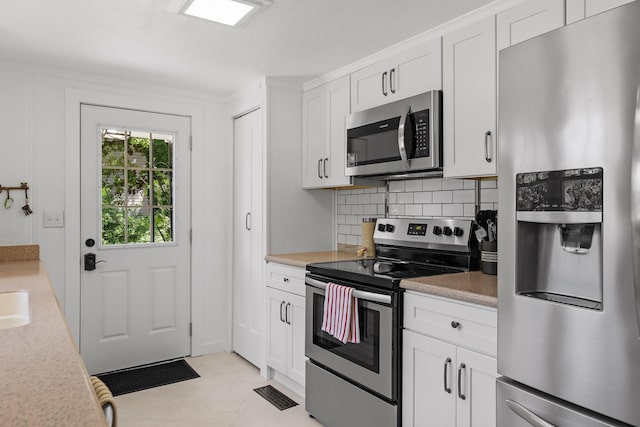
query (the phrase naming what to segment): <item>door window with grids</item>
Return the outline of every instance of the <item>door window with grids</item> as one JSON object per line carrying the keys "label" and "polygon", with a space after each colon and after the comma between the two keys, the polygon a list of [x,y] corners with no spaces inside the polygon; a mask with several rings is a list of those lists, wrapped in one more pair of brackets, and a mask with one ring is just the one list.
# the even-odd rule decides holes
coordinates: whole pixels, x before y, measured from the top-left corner
{"label": "door window with grids", "polygon": [[149,132],[107,128],[101,128],[101,241],[103,246],[116,245],[130,245],[156,243],[174,242],[174,186],[173,177],[174,135]]}

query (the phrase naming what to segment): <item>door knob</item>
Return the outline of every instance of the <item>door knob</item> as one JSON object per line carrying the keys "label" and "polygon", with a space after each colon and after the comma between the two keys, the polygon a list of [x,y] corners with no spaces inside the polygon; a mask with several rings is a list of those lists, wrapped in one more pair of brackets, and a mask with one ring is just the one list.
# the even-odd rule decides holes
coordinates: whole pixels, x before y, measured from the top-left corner
{"label": "door knob", "polygon": [[105,262],[107,261],[103,260],[96,261],[96,255],[93,253],[86,253],[84,256],[84,270],[87,271],[92,271],[96,269],[96,264],[98,263]]}

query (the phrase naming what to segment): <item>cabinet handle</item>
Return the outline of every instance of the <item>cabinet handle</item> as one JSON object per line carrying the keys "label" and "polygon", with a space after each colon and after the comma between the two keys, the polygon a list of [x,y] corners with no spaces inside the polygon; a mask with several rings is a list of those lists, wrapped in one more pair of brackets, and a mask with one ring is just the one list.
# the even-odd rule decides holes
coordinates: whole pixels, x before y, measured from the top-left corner
{"label": "cabinet handle", "polygon": [[283,280],[286,284],[289,280],[289,278],[288,277],[284,277]]}
{"label": "cabinet handle", "polygon": [[385,97],[386,95],[387,97],[388,93],[385,86],[385,79],[388,73],[386,70],[382,75],[382,92]]}
{"label": "cabinet handle", "polygon": [[251,215],[249,211],[245,216],[245,226],[246,230],[251,230],[250,219],[250,217]]}
{"label": "cabinet handle", "polygon": [[281,322],[285,322],[282,310],[284,305],[285,301],[281,301],[280,308],[280,318]]}
{"label": "cabinet handle", "polygon": [[323,166],[324,176],[325,178],[329,178],[327,174],[327,163],[329,159],[327,158],[325,158],[323,162]]}
{"label": "cabinet handle", "polygon": [[491,131],[487,131],[485,134],[485,160],[489,163],[493,162],[491,157],[489,157],[489,138],[491,135]]}
{"label": "cabinet handle", "polygon": [[451,323],[451,327],[455,329],[457,329],[460,325],[460,323],[456,321],[452,321]]}
{"label": "cabinet handle", "polygon": [[396,91],[394,87],[394,80],[395,68],[392,68],[390,71],[389,78],[389,82],[390,90],[392,94],[395,94]]}
{"label": "cabinet handle", "polygon": [[466,396],[461,392],[462,382],[462,372],[466,367],[467,366],[463,363],[462,362],[459,366],[458,371],[458,396],[461,400],[465,400]]}
{"label": "cabinet handle", "polygon": [[289,319],[289,308],[291,305],[291,303],[287,303],[285,309],[285,322],[290,325],[291,323]]}
{"label": "cabinet handle", "polygon": [[321,180],[322,179],[321,168],[322,159],[319,159],[318,162],[317,170],[318,174],[318,176]]}
{"label": "cabinet handle", "polygon": [[447,367],[451,364],[452,360],[451,358],[447,358],[444,365],[444,388],[445,392],[451,394],[451,390],[452,391],[450,387],[448,387],[448,374],[447,376],[448,371]]}

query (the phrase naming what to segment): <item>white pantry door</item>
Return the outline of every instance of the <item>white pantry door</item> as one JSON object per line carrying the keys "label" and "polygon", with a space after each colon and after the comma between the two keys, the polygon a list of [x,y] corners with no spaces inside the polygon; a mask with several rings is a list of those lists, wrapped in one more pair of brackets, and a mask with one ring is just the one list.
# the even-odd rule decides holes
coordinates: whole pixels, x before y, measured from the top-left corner
{"label": "white pantry door", "polygon": [[[190,118],[163,114],[88,105],[81,105],[81,243],[82,250],[80,351],[89,372],[95,374],[166,360],[190,354],[190,288]],[[95,254],[95,269],[91,266],[90,254]]]}
{"label": "white pantry door", "polygon": [[262,162],[263,158],[261,110],[256,110],[234,120],[234,180],[233,263],[233,350],[253,364],[260,367],[264,358],[261,335],[262,325],[262,268],[264,261],[262,250],[262,205],[263,185]]}

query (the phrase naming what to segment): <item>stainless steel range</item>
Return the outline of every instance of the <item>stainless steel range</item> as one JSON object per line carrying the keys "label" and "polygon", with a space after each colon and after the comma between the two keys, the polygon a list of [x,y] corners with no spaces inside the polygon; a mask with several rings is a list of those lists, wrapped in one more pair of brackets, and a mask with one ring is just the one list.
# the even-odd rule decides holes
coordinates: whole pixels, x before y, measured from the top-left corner
{"label": "stainless steel range", "polygon": [[[402,303],[400,281],[404,279],[467,271],[477,266],[477,251],[472,238],[472,220],[403,219],[378,219],[374,236],[378,258],[311,264],[307,266],[306,288],[306,333],[305,354],[309,359],[306,365],[306,410],[326,426],[375,427],[400,426],[401,354]],[[329,282],[354,288],[353,296],[358,299],[360,342],[344,344],[321,329],[324,310],[325,290]]]}

